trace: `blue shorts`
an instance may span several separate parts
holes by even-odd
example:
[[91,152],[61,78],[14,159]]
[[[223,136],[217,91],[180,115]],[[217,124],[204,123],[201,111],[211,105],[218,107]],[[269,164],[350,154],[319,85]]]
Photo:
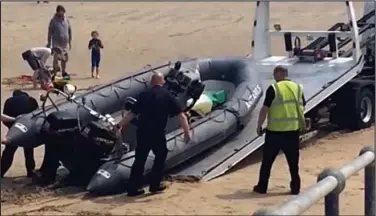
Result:
[[97,68],[99,67],[100,59],[100,55],[98,54],[92,54],[91,57],[91,61],[92,67],[96,67]]

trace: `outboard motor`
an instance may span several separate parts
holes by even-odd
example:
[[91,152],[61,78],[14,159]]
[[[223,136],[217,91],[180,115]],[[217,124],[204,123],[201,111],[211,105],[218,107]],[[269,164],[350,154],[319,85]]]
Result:
[[90,147],[96,150],[101,156],[101,157],[105,157],[109,155],[111,152],[117,139],[116,135],[114,131],[108,129],[108,128],[101,124],[95,121],[91,122],[82,129],[81,134],[87,139],[88,143],[93,147]]
[[50,114],[46,117],[46,123],[48,123],[48,126],[47,130],[52,131],[56,133],[60,133],[66,131],[74,131],[78,129],[78,120],[76,116],[68,112],[64,111],[57,111]]
[[93,121],[83,127],[79,133],[74,143],[74,147],[73,162],[69,170],[70,174],[66,180],[67,184],[75,186],[86,186],[99,167],[104,163],[103,158],[108,156],[113,148],[116,140],[116,137],[113,132],[100,123]]
[[171,69],[165,78],[166,82],[165,87],[185,106],[187,100],[192,98],[193,102],[189,106],[185,108],[185,111],[189,110],[190,108],[194,106],[195,102],[199,99],[200,95],[203,93],[205,86],[201,81],[199,70],[199,65],[197,65],[195,70],[187,68],[181,68],[181,64],[179,61],[175,63],[175,67]]
[[64,111],[56,111],[47,116],[44,131],[46,135],[46,141],[50,145],[56,145],[55,149],[59,149],[59,159],[70,172],[65,182],[69,185],[80,186],[85,186],[97,170],[105,161],[101,160],[105,157],[108,157],[113,149],[117,138],[114,132],[108,129],[104,124],[93,121],[79,129],[78,119],[74,114]]

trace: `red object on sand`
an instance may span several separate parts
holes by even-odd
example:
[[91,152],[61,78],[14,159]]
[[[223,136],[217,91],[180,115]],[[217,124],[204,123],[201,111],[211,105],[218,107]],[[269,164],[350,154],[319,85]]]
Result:
[[27,81],[32,81],[32,76],[30,75],[20,75],[20,77],[18,77],[22,80]]
[[48,83],[44,85],[43,88],[44,90],[48,90],[54,87],[52,83]]

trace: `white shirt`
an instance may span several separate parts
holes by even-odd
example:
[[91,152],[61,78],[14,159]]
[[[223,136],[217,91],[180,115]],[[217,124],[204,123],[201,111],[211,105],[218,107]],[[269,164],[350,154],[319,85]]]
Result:
[[33,52],[36,57],[40,60],[41,66],[43,68],[45,68],[46,63],[48,58],[50,57],[52,52],[51,48],[43,47],[34,47],[36,48],[31,48],[30,51]]

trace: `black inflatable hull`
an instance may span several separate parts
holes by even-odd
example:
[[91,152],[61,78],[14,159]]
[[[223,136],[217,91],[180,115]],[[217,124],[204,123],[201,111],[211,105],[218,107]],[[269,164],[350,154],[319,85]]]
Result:
[[[230,83],[234,86],[229,99],[224,106],[214,111],[207,116],[191,124],[193,135],[193,143],[187,144],[183,142],[183,132],[179,127],[174,130],[170,130],[166,135],[167,140],[167,144],[169,151],[164,170],[168,170],[220,143],[243,128],[248,122],[254,108],[262,95],[262,89],[256,72],[250,67],[246,58],[213,58],[211,59],[195,59],[184,62],[182,68],[192,68],[199,64],[200,70],[201,80],[206,84],[206,88],[215,88],[222,85],[223,82]],[[131,151],[123,156],[120,162],[111,161],[104,164],[93,177],[87,187],[88,192],[102,195],[123,192],[126,188],[127,182],[130,176],[131,167],[134,161],[135,152]],[[153,153],[151,151],[146,162],[144,175],[147,175],[151,170],[154,159]],[[135,132],[131,130],[128,135],[125,135],[125,140],[134,138],[128,138]],[[171,119],[168,124],[177,120]]]
[[[160,68],[167,68],[170,64],[166,64],[158,67],[144,70],[133,76],[129,76],[112,81],[110,84],[103,85],[76,95],[79,95],[75,98],[79,100],[85,97],[86,104],[93,109],[102,114],[108,114],[116,112],[123,109],[125,97],[134,96],[141,91],[147,86],[150,76],[150,72],[153,70],[157,70]],[[23,147],[36,147],[44,143],[43,133],[41,133],[46,117],[50,114],[57,111],[55,107],[50,106],[44,111],[39,109],[18,119],[14,125],[9,129],[6,135],[8,144]],[[59,111],[66,111],[72,113],[78,113],[83,125],[96,119],[82,108],[78,108],[76,104],[65,100],[57,104]]]

